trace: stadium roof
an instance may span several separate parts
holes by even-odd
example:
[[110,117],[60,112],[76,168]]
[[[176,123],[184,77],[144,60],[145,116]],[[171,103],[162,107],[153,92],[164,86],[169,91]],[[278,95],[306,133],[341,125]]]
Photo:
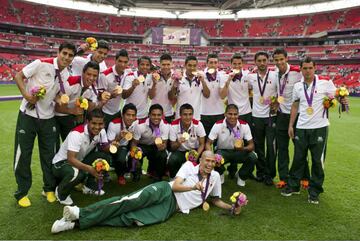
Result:
[[283,16],[307,14],[319,12],[323,12],[360,6],[359,0],[289,0],[212,0],[208,1],[202,0],[112,0],[64,0],[60,1],[54,0],[25,0],[27,1],[50,5],[59,7],[110,14],[121,16],[136,16],[162,18],[204,19],[234,19]]

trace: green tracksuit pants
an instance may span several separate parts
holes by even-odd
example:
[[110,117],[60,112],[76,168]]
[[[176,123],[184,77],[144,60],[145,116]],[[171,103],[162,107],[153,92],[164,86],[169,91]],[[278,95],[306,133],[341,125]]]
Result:
[[168,182],[162,181],[147,186],[128,195],[119,196],[110,198],[96,203],[84,208],[80,208],[79,221],[80,229],[85,229],[94,226],[130,226],[135,223],[139,225],[147,225],[164,222],[174,214],[176,210],[176,200],[174,195]]
[[292,165],[290,169],[288,185],[294,189],[299,189],[300,185],[300,181],[304,174],[304,169],[307,168],[307,158],[308,152],[310,149],[311,157],[311,174],[308,191],[310,195],[317,196],[323,192],[324,172],[324,165],[326,153],[327,140],[328,134],[328,127],[321,127],[323,128],[311,129],[296,129],[295,134],[294,142],[295,146],[294,157]]
[[54,191],[56,186],[56,182],[51,170],[53,156],[56,154],[56,144],[58,133],[57,134],[56,122],[54,118],[48,119],[38,119],[25,114],[19,111],[17,122],[15,136],[14,161],[14,171],[17,184],[17,190],[14,195],[17,200],[18,200],[27,195],[32,184],[31,161],[35,138],[38,137],[38,142],[40,162],[43,176],[43,190],[46,192]]

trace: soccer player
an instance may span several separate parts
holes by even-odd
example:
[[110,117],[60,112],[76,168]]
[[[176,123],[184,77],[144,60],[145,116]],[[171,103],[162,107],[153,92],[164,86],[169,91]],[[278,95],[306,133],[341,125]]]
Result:
[[[329,121],[325,113],[323,102],[325,97],[330,96],[335,96],[336,88],[331,80],[319,76],[315,74],[316,66],[314,60],[310,57],[305,57],[300,64],[303,79],[294,85],[293,96],[293,104],[292,104],[288,131],[289,137],[294,140],[295,145],[293,162],[290,169],[288,183],[287,187],[281,191],[281,195],[285,196],[289,196],[300,193],[300,181],[303,176],[304,170],[307,166],[307,157],[309,150],[311,154],[311,173],[310,182],[308,190],[308,202],[314,204],[319,204],[319,195],[323,192],[324,172],[324,166],[326,154]],[[293,128],[297,114],[299,112],[299,117],[297,122],[295,132]],[[346,105],[348,101],[345,97],[341,102]]]
[[[206,200],[210,196],[213,205],[226,210],[232,210],[232,205],[226,203],[221,200],[221,186],[219,174],[213,170],[215,165],[215,155],[210,151],[204,151],[201,157],[199,165],[195,166],[190,162],[185,163],[178,172],[174,181],[169,183],[164,181],[152,184],[130,194],[110,198],[93,204],[87,207],[81,208],[76,206],[72,207],[68,206],[64,207],[63,218],[54,222],[51,229],[51,233],[57,233],[75,228],[84,229],[94,226],[102,226],[106,225],[113,226],[131,226],[135,224],[139,226],[149,225],[166,221],[178,210],[183,213],[187,214],[193,209],[202,205],[204,210],[208,210],[210,207]],[[239,214],[242,208],[239,207],[234,209],[234,214]]]
[[[228,167],[229,175],[232,179],[237,171],[237,163],[243,163],[242,167],[238,170],[237,183],[240,186],[245,186],[245,180],[251,177],[253,169],[257,159],[257,157],[254,151],[254,144],[249,125],[245,122],[239,119],[239,114],[238,107],[234,104],[229,104],[226,108],[225,115],[225,119],[216,122],[212,128],[206,143],[206,149],[211,151],[211,146],[216,139],[217,141],[217,152],[222,155],[225,161],[224,164],[228,163],[232,164]],[[224,168],[216,168],[222,176],[222,182],[224,182],[224,175],[223,177]]]
[[129,171],[129,166],[127,163],[128,157],[127,157],[129,150],[129,143],[132,139],[135,131],[135,127],[138,122],[136,119],[137,108],[131,103],[125,105],[122,110],[122,117],[114,118],[110,123],[107,132],[107,137],[110,142],[114,142],[114,141],[118,143],[117,147],[117,151],[112,158],[115,171],[118,177],[118,185],[125,185],[126,181],[124,177],[124,174]]
[[[282,188],[286,186],[289,172],[289,140],[288,129],[290,118],[290,113],[292,102],[293,89],[295,84],[301,80],[302,76],[301,72],[299,68],[288,64],[288,55],[286,49],[278,48],[273,53],[273,59],[277,67],[276,71],[278,74],[278,81],[276,81],[277,91],[278,96],[277,99],[279,106],[277,114],[276,127],[276,141],[278,149],[278,171],[280,180],[277,184],[277,188]],[[305,175],[304,177],[307,182],[309,175],[309,168],[304,168]]]
[[149,96],[151,100],[151,105],[155,104],[159,104],[163,107],[164,111],[165,120],[169,123],[173,121],[175,116],[172,104],[168,96],[168,92],[171,90],[173,83],[172,75],[173,73],[172,69],[173,67],[172,57],[168,54],[163,54],[160,58],[160,69],[159,73],[154,73],[153,78],[158,77],[160,79],[154,81],[152,87],[149,92]]
[[104,115],[100,109],[96,109],[88,113],[88,123],[80,125],[73,129],[62,144],[59,151],[52,160],[52,171],[54,175],[59,181],[57,188],[56,186],[55,194],[59,202],[64,205],[72,205],[73,201],[70,196],[71,190],[78,184],[82,182],[86,179],[86,182],[82,189],[84,194],[89,194],[102,195],[105,193],[102,189],[98,190],[98,185],[95,180],[95,178],[99,178],[98,174],[92,164],[98,157],[109,161],[109,156],[103,152],[95,151],[95,147],[98,145],[107,152],[109,148],[108,141],[104,127]]
[[99,81],[99,89],[107,91],[111,94],[110,99],[102,108],[105,115],[105,128],[107,128],[110,121],[116,117],[120,110],[121,97],[123,88],[124,88],[125,78],[132,71],[129,69],[127,69],[129,60],[128,52],[124,49],[122,49],[116,53],[115,64],[111,67],[107,69],[103,72]]
[[[91,54],[90,54],[85,58],[80,56],[76,56],[73,60],[71,64],[71,67],[72,75],[78,76],[82,74],[82,71],[85,64],[90,61],[94,61],[98,63],[100,67],[100,72],[106,71],[107,67],[105,61],[106,58],[110,50],[110,46],[108,42],[104,40],[99,40],[98,43],[97,49]],[[76,55],[80,55],[89,50],[90,46],[88,43],[83,43],[80,47]]]
[[[256,164],[257,174],[257,179],[260,181],[264,181],[265,184],[270,186],[273,185],[273,179],[276,175],[276,141],[275,137],[276,117],[275,103],[273,102],[273,98],[276,98],[276,83],[277,77],[276,72],[268,68],[269,54],[261,51],[256,53],[254,58],[257,70],[247,75],[245,79],[249,82],[253,91],[253,105],[252,116],[254,136],[255,146],[255,151],[258,156],[258,160]],[[265,151],[265,140],[266,142],[266,154]]]
[[210,96],[208,97],[202,96],[201,105],[201,121],[204,126],[207,137],[208,136],[213,125],[218,121],[224,119],[224,104],[223,99],[226,97],[221,97],[220,94],[221,87],[221,83],[224,82],[226,77],[223,72],[218,71],[219,60],[217,54],[209,54],[206,61],[207,67],[204,71],[205,73],[205,81],[210,91]]
[[146,119],[148,115],[148,97],[149,91],[152,87],[154,81],[151,74],[149,74],[151,65],[152,65],[151,59],[147,56],[142,56],[137,60],[138,70],[134,72],[130,72],[125,78],[124,82],[124,86],[122,94],[122,98],[125,99],[125,104],[131,103],[135,105],[137,109],[137,117],[139,120]]
[[179,118],[180,115],[179,110],[182,105],[186,103],[190,104],[194,109],[194,119],[200,120],[201,104],[202,95],[203,96],[208,99],[210,95],[210,91],[204,79],[204,74],[199,72],[197,69],[198,61],[195,56],[188,56],[185,61],[185,72],[181,80],[175,81],[169,93],[170,100],[176,100],[176,118]]
[[197,120],[193,119],[193,107],[189,104],[183,104],[180,108],[180,118],[172,122],[170,126],[170,141],[171,153],[168,160],[168,166],[170,178],[174,178],[181,166],[186,161],[185,154],[188,151],[192,150],[196,150],[200,157],[205,147],[205,140],[206,134],[203,126],[201,122]]
[[[17,190],[14,195],[20,207],[29,207],[31,202],[27,195],[32,183],[31,166],[31,157],[36,135],[38,138],[41,168],[43,173],[43,179],[44,183],[43,190],[43,194],[50,203],[56,201],[54,193],[56,184],[55,179],[51,172],[51,162],[56,152],[56,145],[58,133],[54,116],[54,107],[53,103],[59,90],[59,80],[66,80],[69,76],[68,67],[73,59],[75,54],[76,48],[73,43],[64,42],[59,46],[59,50],[56,58],[38,59],[26,66],[16,74],[15,79],[17,85],[23,98],[18,116],[15,135],[14,162],[14,169],[17,186]],[[42,98],[36,96],[35,90],[41,87],[47,91]]]
[[[149,170],[154,170],[155,174],[154,181],[161,181],[165,173],[166,164],[167,158],[167,150],[166,150],[169,133],[169,126],[166,121],[162,120],[163,112],[162,106],[158,104],[155,104],[150,107],[149,112],[149,118],[144,119],[139,121],[135,128],[134,138],[131,143],[131,146],[139,146],[143,152],[142,159],[146,156],[149,162]],[[134,181],[138,181],[140,178],[141,170],[137,169],[133,174]],[[141,164],[144,160],[140,160]]]
[[[55,118],[57,123],[58,129],[63,142],[71,130],[79,124],[76,116],[81,116],[85,113],[83,109],[76,105],[76,100],[81,97],[85,98],[89,101],[89,105],[88,112],[97,107],[101,107],[103,103],[100,101],[98,102],[95,86],[94,86],[99,74],[99,64],[93,61],[89,61],[84,67],[83,72],[81,76],[70,76],[67,81],[63,82],[65,93],[60,92],[58,95],[58,98],[60,94],[60,101],[59,98],[55,105]],[[61,103],[61,94],[66,94],[69,98],[68,103]]]

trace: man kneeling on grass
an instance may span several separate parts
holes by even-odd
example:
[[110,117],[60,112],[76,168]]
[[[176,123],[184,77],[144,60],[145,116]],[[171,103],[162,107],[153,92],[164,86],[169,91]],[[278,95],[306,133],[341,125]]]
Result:
[[[76,228],[85,229],[94,226],[130,226],[134,224],[140,226],[158,223],[165,221],[173,215],[178,209],[183,213],[188,213],[192,209],[201,205],[206,212],[209,208],[209,204],[205,201],[209,194],[212,198],[212,203],[218,207],[229,210],[233,207],[221,200],[221,187],[220,176],[217,172],[213,170],[215,166],[215,155],[210,151],[205,151],[202,155],[199,165],[194,166],[192,162],[187,162],[181,167],[176,176],[175,180],[170,183],[163,181],[152,184],[145,187],[128,195],[114,197],[93,204],[84,208],[79,208],[75,206],[65,206],[62,219],[55,221],[50,232],[55,233]],[[240,214],[240,208],[235,210],[235,214]]]

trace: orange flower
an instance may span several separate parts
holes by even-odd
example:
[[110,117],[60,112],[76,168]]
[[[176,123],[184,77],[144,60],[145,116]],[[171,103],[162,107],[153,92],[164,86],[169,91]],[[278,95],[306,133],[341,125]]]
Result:
[[101,162],[97,162],[95,168],[97,172],[99,172],[103,170],[103,163]]

